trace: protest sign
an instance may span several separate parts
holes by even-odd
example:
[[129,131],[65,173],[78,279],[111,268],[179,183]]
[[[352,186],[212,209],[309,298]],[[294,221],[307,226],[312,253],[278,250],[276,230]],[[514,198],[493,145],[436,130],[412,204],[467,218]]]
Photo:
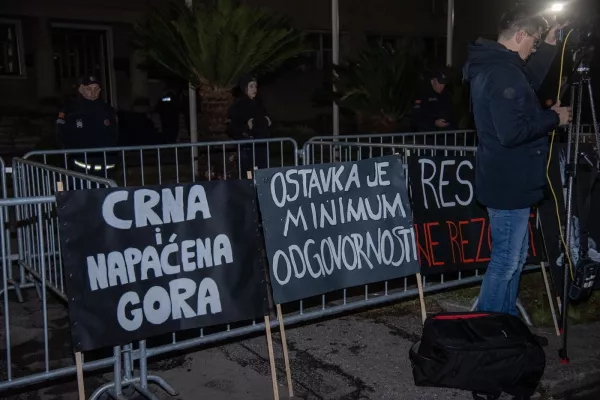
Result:
[[284,303],[340,289],[412,275],[419,272],[414,231],[406,184],[401,162],[397,155],[351,162],[256,170],[256,182],[262,219],[274,298],[277,303]]
[[[442,273],[447,271],[468,270],[486,268],[490,260],[491,248],[491,234],[487,210],[475,200],[475,155],[466,156],[410,156],[408,166],[418,252],[423,275]],[[532,211],[529,227],[529,263],[539,263],[541,259],[540,235],[535,222],[535,215]]]
[[56,196],[72,333],[75,350],[80,352],[107,346],[119,345],[165,333],[262,317],[265,310],[264,260],[261,255],[264,248],[258,226],[254,184],[250,181],[216,181],[197,184],[136,188],[117,188],[61,192]]

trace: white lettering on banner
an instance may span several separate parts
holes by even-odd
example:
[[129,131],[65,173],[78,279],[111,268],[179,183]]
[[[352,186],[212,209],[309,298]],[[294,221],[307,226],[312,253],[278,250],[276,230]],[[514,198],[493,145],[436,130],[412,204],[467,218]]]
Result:
[[[421,182],[425,208],[429,210],[429,206],[426,185],[433,194],[437,208],[447,208],[456,206],[456,202],[462,206],[467,206],[474,200],[474,191],[472,183],[467,179],[461,177],[460,172],[462,167],[469,167],[472,171],[474,167],[471,161],[467,160],[462,160],[456,168],[456,180],[463,185],[466,185],[469,189],[469,193],[467,199],[461,200],[457,194],[453,197],[456,201],[445,201],[443,187],[449,185],[450,181],[446,180],[444,174],[446,166],[454,166],[457,160],[443,160],[440,167],[438,187],[436,188],[432,182],[436,178],[436,174],[438,173],[436,165],[434,161],[426,158],[422,158],[418,161],[421,167]],[[426,165],[431,166],[432,170],[431,174],[426,177]]]
[[[128,202],[129,198],[129,191],[115,191],[106,196],[102,206],[102,215],[107,224],[118,229],[130,229],[133,225],[137,228],[153,225],[159,225],[194,220],[200,212],[203,219],[211,218],[209,207],[204,188],[200,185],[195,185],[190,187],[187,199],[184,199],[183,186],[174,187],[174,194],[172,188],[164,188],[160,191],[148,189],[139,189],[133,192],[133,204],[127,204],[128,208],[133,206],[134,220],[120,218],[115,213],[115,208],[119,203]],[[154,209],[160,202],[162,206],[162,212],[160,216]]]
[[387,174],[387,172],[383,170],[383,167],[389,167],[389,162],[375,163],[375,169],[376,173],[374,178],[371,180],[369,176],[367,176],[367,183],[369,187],[384,186],[389,186],[391,183],[387,180],[383,180],[383,176]]
[[[310,203],[310,207],[312,215],[313,229],[322,229],[331,226],[335,226],[348,223],[372,220],[378,221],[384,219],[400,217],[405,218],[406,213],[400,192],[395,194],[393,201],[388,198],[386,194],[377,194],[374,199],[362,198],[355,199],[344,197],[329,200],[320,204]],[[290,222],[298,228],[301,224],[304,231],[308,231],[308,228],[302,207],[298,207],[298,212],[294,214],[288,209],[286,213],[283,235],[287,238],[290,226]]]
[[308,229],[305,217],[303,211],[302,207],[299,207],[296,216],[292,213],[290,209],[287,210],[284,229],[283,236],[287,237],[289,226],[290,220],[294,226],[298,227],[301,220],[305,232]]
[[[277,172],[272,178],[270,184],[270,190],[272,198],[276,206],[280,208],[284,207],[289,203],[296,201],[301,196],[309,199],[317,195],[321,195],[325,193],[332,193],[345,192],[353,188],[361,188],[357,164],[353,164],[347,177],[343,179],[341,176],[344,171],[345,166],[332,166],[325,170],[322,169],[318,171],[312,168],[300,169],[290,169],[284,172]],[[392,183],[384,177],[389,173],[383,169],[390,166],[388,162],[375,163],[374,177],[367,177],[367,184],[369,187],[380,186],[387,186]]]
[[[210,313],[215,314],[222,312],[222,308],[219,291],[216,282],[210,278],[203,278],[198,285],[195,280],[187,278],[182,278],[169,281],[169,291],[160,286],[154,286],[149,289],[141,300],[138,293],[130,291],[122,295],[117,306],[117,319],[122,328],[128,331],[134,331],[140,328],[145,320],[154,325],[160,325],[170,319],[175,320],[206,315]],[[198,296],[193,308],[189,302],[194,295]]]
[[290,282],[291,278],[301,279],[308,275],[315,279],[332,275],[335,269],[352,271],[366,267],[370,269],[374,269],[373,260],[379,265],[398,267],[404,263],[418,260],[414,228],[407,228],[400,226],[389,230],[378,229],[376,237],[368,232],[364,234],[355,233],[348,235],[338,235],[336,239],[329,237],[324,239],[318,244],[312,239],[307,240],[302,247],[295,244],[288,247],[287,251],[277,250],[273,256],[271,264],[273,275],[279,284],[283,286]]
[[224,234],[217,235],[213,241],[209,238],[192,240],[185,240],[180,243],[174,243],[177,235],[173,234],[169,239],[169,243],[160,250],[153,246],[147,246],[142,250],[135,248],[129,248],[122,252],[114,251],[107,254],[101,254],[87,257],[87,268],[90,287],[92,291],[149,279],[166,275],[174,275],[184,272],[191,272],[197,269],[214,267],[233,262],[233,254],[232,247],[229,237]]

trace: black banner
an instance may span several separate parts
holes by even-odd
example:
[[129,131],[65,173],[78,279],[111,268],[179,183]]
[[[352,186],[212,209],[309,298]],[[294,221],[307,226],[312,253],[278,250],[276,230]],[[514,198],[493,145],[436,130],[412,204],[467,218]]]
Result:
[[[550,189],[545,202],[540,207],[540,216],[544,242],[547,250],[548,260],[552,273],[552,280],[556,294],[563,297],[564,267],[569,264],[564,259],[563,247],[561,243],[562,239],[566,240],[566,209],[565,205],[566,195],[566,181],[563,177],[567,146],[566,144],[554,143],[549,172],[550,179],[557,203]],[[587,219],[587,225],[589,233],[590,254],[594,259],[598,259],[600,250],[600,182],[596,182],[592,192],[590,213]],[[579,225],[577,196],[584,195],[578,191],[578,185],[574,183],[573,212],[572,222],[575,233],[572,237],[573,267],[577,264],[579,249]],[[578,179],[589,179],[589,168],[582,157],[577,173]],[[588,145],[580,144],[580,153],[593,155],[595,150]],[[558,216],[564,233],[561,239]],[[595,288],[600,288],[600,279],[596,279]]]
[[249,181],[216,181],[190,185],[168,185],[159,187],[121,188],[64,192],[57,194],[58,215],[60,222],[60,233],[67,286],[71,327],[75,351],[87,351],[102,347],[120,345],[165,333],[262,317],[265,310],[264,260],[261,256],[264,247],[258,227],[258,217],[254,184]]
[[407,276],[419,272],[413,226],[405,179],[400,159],[396,155],[353,162],[258,170],[255,174],[270,270],[274,298],[277,303],[284,303],[340,289]]
[[[468,156],[410,156],[408,165],[418,253],[423,275],[454,271],[486,268],[490,260],[491,248],[491,240],[489,220],[486,210],[475,199],[475,155]],[[536,226],[535,214],[532,213],[530,221],[530,243],[528,263],[540,264],[541,258],[540,234]]]

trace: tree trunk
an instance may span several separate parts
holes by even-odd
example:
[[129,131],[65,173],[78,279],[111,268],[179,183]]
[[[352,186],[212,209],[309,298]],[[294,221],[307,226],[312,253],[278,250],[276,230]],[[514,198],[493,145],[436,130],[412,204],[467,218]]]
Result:
[[199,92],[201,104],[200,117],[199,123],[201,132],[204,136],[221,136],[226,135],[226,126],[227,112],[234,100],[232,93],[227,89],[204,86],[200,88]]

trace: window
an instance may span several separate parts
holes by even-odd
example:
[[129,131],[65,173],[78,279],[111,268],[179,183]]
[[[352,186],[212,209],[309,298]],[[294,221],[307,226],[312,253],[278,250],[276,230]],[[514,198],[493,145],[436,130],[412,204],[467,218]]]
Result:
[[25,75],[24,59],[23,55],[21,22],[17,20],[12,20],[0,19],[0,77],[16,77]]

